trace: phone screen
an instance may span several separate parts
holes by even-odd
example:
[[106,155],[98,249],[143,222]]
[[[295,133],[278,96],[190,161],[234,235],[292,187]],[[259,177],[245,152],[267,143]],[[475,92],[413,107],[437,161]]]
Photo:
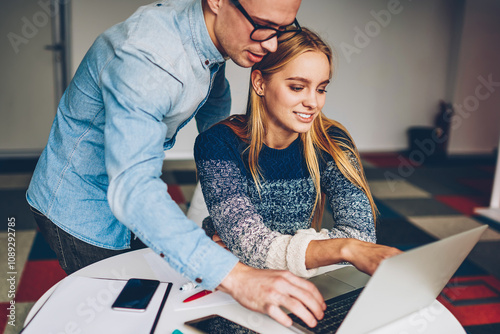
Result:
[[160,282],[158,280],[138,279],[133,278],[128,280],[126,284],[120,293],[115,301],[112,306],[113,309],[119,309],[137,311],[144,311],[148,305],[154,294]]
[[211,315],[209,316],[189,321],[185,323],[187,325],[197,329],[205,333],[214,334],[225,334],[229,333],[240,334],[259,334],[259,333],[242,326],[234,322],[222,317],[218,315]]

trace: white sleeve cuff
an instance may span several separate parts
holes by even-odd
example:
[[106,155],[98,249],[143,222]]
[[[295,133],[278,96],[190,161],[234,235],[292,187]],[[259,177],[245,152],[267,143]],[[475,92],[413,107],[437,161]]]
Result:
[[298,230],[296,234],[291,239],[288,245],[286,255],[286,262],[289,271],[298,276],[305,277],[310,277],[317,273],[317,268],[306,270],[305,258],[308,245],[313,240],[322,240],[329,239],[327,230],[323,228],[320,232],[316,232],[313,228],[309,229]]
[[288,269],[286,262],[286,255],[288,246],[293,236],[287,235],[281,235],[274,240],[271,244],[269,250],[266,260],[265,267],[269,269],[284,270]]

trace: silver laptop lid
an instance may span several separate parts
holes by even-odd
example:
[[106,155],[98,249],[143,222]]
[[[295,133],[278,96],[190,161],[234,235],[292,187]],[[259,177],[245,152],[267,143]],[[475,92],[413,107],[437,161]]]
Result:
[[445,286],[472,249],[488,226],[486,225],[432,243],[409,251],[385,260],[381,263],[344,320],[337,333],[365,333],[380,327],[425,307],[432,303]]

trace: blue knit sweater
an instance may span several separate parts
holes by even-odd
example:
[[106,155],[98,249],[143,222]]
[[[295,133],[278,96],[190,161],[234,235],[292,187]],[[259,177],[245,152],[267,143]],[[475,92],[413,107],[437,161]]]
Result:
[[[305,268],[305,252],[310,241],[331,238],[355,238],[375,243],[375,232],[372,211],[367,197],[362,190],[352,184],[339,170],[331,156],[324,154],[319,160],[321,176],[321,190],[325,193],[333,211],[334,227],[330,230],[314,231],[311,227],[311,214],[316,194],[313,182],[306,166],[301,142],[299,138],[284,149],[273,149],[264,145],[259,156],[259,164],[263,177],[261,181],[260,196],[248,167],[248,144],[239,139],[229,127],[219,124],[200,134],[195,142],[195,159],[204,196],[212,222],[221,238],[229,249],[244,263],[257,268],[287,269],[301,276],[310,276],[316,272]],[[336,135],[343,134],[339,131]]]

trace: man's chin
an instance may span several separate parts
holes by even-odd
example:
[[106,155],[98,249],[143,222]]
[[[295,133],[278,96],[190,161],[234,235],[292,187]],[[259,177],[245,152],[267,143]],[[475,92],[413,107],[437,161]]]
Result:
[[234,59],[236,58],[231,58],[235,64],[239,66],[244,68],[248,68],[252,67],[255,63],[251,62],[250,59],[244,58],[246,57],[241,57],[241,58]]

